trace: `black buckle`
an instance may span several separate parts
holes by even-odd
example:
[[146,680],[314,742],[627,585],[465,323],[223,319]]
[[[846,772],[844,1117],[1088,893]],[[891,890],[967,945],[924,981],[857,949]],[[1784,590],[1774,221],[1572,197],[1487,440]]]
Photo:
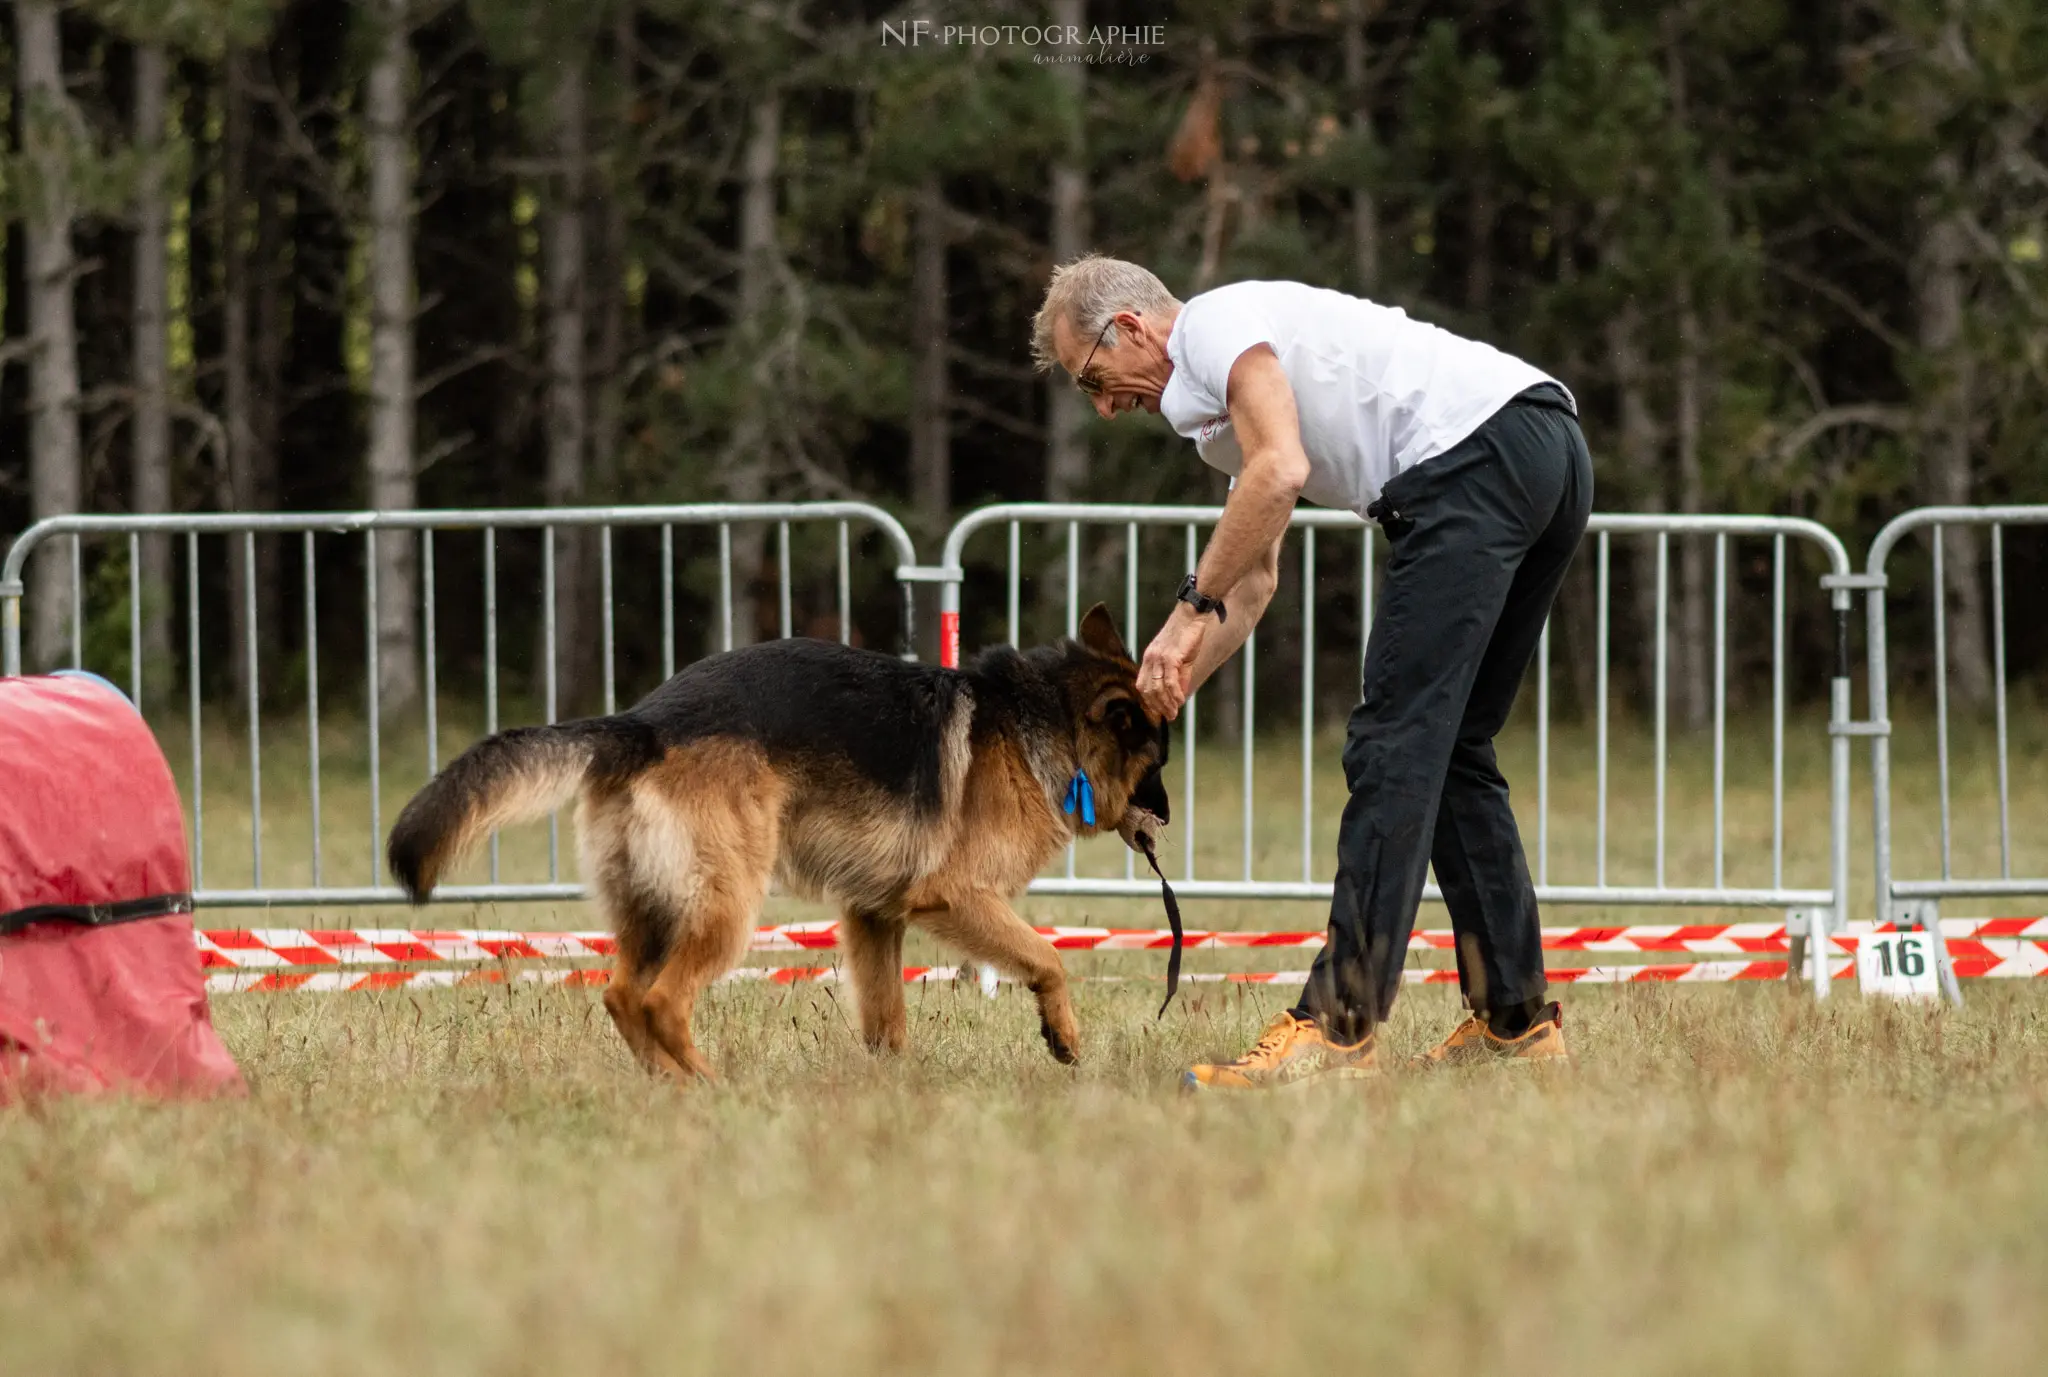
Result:
[[1414,520],[1403,515],[1382,496],[1368,506],[1366,515],[1378,523],[1390,538],[1400,537],[1413,527]]

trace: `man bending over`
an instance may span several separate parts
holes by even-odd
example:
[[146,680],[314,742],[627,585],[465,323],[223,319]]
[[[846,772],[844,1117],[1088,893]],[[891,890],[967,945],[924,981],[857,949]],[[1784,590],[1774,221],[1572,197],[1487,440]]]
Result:
[[1376,1033],[1394,1004],[1427,871],[1432,861],[1455,929],[1460,983],[1472,1015],[1422,1060],[1429,1064],[1564,1057],[1560,1009],[1547,995],[1534,890],[1494,748],[1592,506],[1592,466],[1569,391],[1527,362],[1368,301],[1290,281],[1243,281],[1179,302],[1149,270],[1120,260],[1090,255],[1056,269],[1034,323],[1033,352],[1041,369],[1063,366],[1105,419],[1138,409],[1164,415],[1206,463],[1234,478],[1224,512],[1175,609],[1145,651],[1138,686],[1150,709],[1168,719],[1250,635],[1276,590],[1279,547],[1298,498],[1378,520],[1393,552],[1342,757],[1350,796],[1342,816],[1328,935],[1300,998],[1236,1061],[1195,1065],[1185,1075],[1190,1089],[1257,1090],[1310,1079],[1358,1079],[1378,1072]]

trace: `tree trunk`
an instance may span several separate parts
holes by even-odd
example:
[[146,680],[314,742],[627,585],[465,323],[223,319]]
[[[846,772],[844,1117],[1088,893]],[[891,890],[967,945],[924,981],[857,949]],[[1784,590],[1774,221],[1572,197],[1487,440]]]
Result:
[[[739,239],[740,271],[738,310],[733,339],[745,366],[743,399],[724,467],[725,497],[734,502],[762,502],[769,496],[773,455],[767,411],[774,404],[776,367],[770,352],[780,271],[777,225],[781,101],[779,91],[763,94],[752,107],[744,163]],[[732,644],[746,645],[780,630],[764,625],[768,585],[764,572],[768,528],[760,523],[743,523],[732,528],[731,603]],[[712,649],[723,646],[722,625],[713,625]]]
[[[277,195],[254,196],[254,224],[244,280],[248,299],[248,417],[245,421],[248,471],[258,510],[278,510],[286,502],[279,471],[279,444],[285,387],[285,333],[291,321],[285,302],[285,212]],[[264,645],[274,645],[287,601],[283,571],[299,562],[299,551],[283,538],[256,542],[256,632]],[[242,166],[249,186],[264,186],[283,171],[275,112],[262,102],[251,101],[248,123],[248,157]],[[251,53],[241,53],[242,65],[255,58]]]
[[[138,184],[132,284],[132,374],[136,396],[132,443],[131,506],[136,513],[161,513],[171,510],[170,426],[168,384],[168,249],[169,217],[162,154],[166,126],[167,58],[162,44],[139,44],[135,53],[133,140],[143,165]],[[149,536],[139,540],[142,643],[145,680],[165,684],[171,665],[172,548],[168,537]]]
[[[1694,536],[1679,541],[1678,601],[1672,665],[1685,725],[1697,729],[1709,724],[1712,700],[1712,647],[1710,622],[1709,551],[1707,538]],[[1704,493],[1700,438],[1705,398],[1705,359],[1700,318],[1689,282],[1680,284],[1675,431],[1679,510],[1692,515],[1703,511]]]
[[[417,505],[414,435],[413,282],[411,223],[412,178],[407,93],[410,65],[408,0],[384,0],[379,13],[381,28],[365,94],[365,134],[369,175],[371,348],[370,505],[377,510],[407,510]],[[386,532],[377,537],[377,635],[380,701],[387,713],[416,700],[420,686],[415,614],[417,597],[415,546],[412,536]]]
[[[1484,317],[1490,306],[1494,283],[1494,233],[1498,211],[1491,175],[1483,166],[1475,166],[1470,172],[1471,182],[1468,198],[1467,254],[1464,296],[1465,311],[1476,321]],[[1472,156],[1475,164],[1481,161],[1483,153],[1475,149]]]
[[[17,0],[15,26],[24,161],[40,184],[25,217],[30,331],[30,480],[32,517],[37,520],[78,511],[81,503],[80,397],[73,290],[76,267],[71,238],[75,208],[73,160],[86,150],[81,120],[64,89],[57,9],[52,0]],[[58,539],[44,544],[28,579],[29,652],[25,666],[50,667],[69,659],[68,635],[73,599],[71,544]]]
[[[1065,104],[1069,130],[1066,148],[1051,170],[1051,247],[1054,263],[1066,263],[1086,253],[1091,232],[1085,147],[1086,67],[1077,62],[1053,66],[1053,78]],[[1087,477],[1087,451],[1081,435],[1089,412],[1085,400],[1058,369],[1047,378],[1048,422],[1045,494],[1048,502],[1075,502],[1084,496]],[[1055,0],[1052,19],[1057,26],[1087,30],[1085,0]]]
[[[1641,309],[1632,297],[1610,317],[1605,331],[1619,408],[1617,446],[1632,505],[1638,511],[1656,511],[1663,506],[1663,488],[1658,460],[1658,434],[1648,401],[1648,367],[1642,335],[1644,329]],[[1633,581],[1634,638],[1638,655],[1642,696],[1647,700],[1654,691],[1656,596],[1654,543],[1646,540],[1632,543],[1630,564],[1626,566]]]
[[[1695,731],[1709,724],[1712,703],[1713,649],[1709,625],[1708,548],[1704,537],[1692,536],[1680,540],[1671,665],[1683,723]],[[1678,282],[1674,428],[1678,509],[1689,515],[1703,511],[1704,479],[1700,445],[1703,416],[1710,407],[1711,367],[1692,281],[1681,276]],[[1667,9],[1662,20],[1666,43],[1666,74],[1673,117],[1681,127],[1690,128],[1688,71],[1685,62],[1684,30],[1688,17],[1683,10]],[[1710,176],[1719,187],[1718,166],[1710,153]]]
[[944,535],[951,507],[950,425],[948,373],[947,210],[937,178],[929,178],[920,186],[914,224],[914,255],[912,293],[912,330],[915,348],[910,457],[914,502],[926,539],[937,540]]
[[[1597,708],[1598,678],[1597,536],[1583,542],[1580,552],[1562,586],[1555,607],[1551,656],[1554,673],[1561,666],[1569,688],[1570,711],[1581,721],[1591,721]],[[1563,715],[1555,703],[1552,712]]]
[[[595,385],[591,423],[591,488],[599,502],[619,502],[618,468],[623,429],[623,372],[626,354],[626,299],[627,223],[622,175],[618,174],[593,201],[592,216],[598,248],[595,295],[597,312]],[[635,95],[635,6],[621,3],[613,19],[613,60],[617,99],[614,135],[622,144],[627,136],[627,120]]]
[[[1969,249],[1963,212],[1951,208],[1961,179],[1956,154],[1943,151],[1934,162],[1936,189],[1924,210],[1926,223],[1913,267],[1918,339],[1931,380],[1921,406],[1926,501],[1941,505],[1967,505],[1972,498],[1971,433],[1974,382],[1972,362],[1963,335],[1966,290],[1965,264]],[[1976,530],[1957,524],[1943,529],[1948,656],[1952,686],[1964,703],[1983,704],[1993,695],[1987,628],[1987,605]]]
[[[587,323],[585,218],[588,152],[585,54],[562,55],[550,97],[552,188],[544,220],[544,292],[547,370],[545,501],[549,506],[572,506],[583,502],[589,433],[585,344]],[[581,701],[588,678],[589,646],[586,592],[589,539],[581,530],[563,529],[555,532],[554,645],[558,713]],[[535,665],[544,684],[549,650],[544,628]]]
[[[1378,0],[1348,0],[1344,36],[1344,75],[1347,100],[1351,108],[1351,123],[1355,136],[1362,141],[1370,139],[1372,132],[1367,81],[1367,49],[1365,25]],[[1379,278],[1379,229],[1376,200],[1370,188],[1361,182],[1352,189],[1351,199],[1354,270],[1360,292],[1369,296],[1377,290]]]
[[[279,456],[287,329],[284,214],[278,195],[255,196],[253,242],[248,279],[250,304],[248,450],[254,489],[263,510],[277,510],[283,503]],[[287,549],[287,541],[276,539],[258,542],[259,621],[262,629],[276,628],[285,597],[281,571],[287,558],[296,562],[299,552]],[[250,111],[248,184],[263,185],[283,171],[275,113],[267,105],[255,104]]]
[[[949,346],[946,259],[948,232],[943,189],[934,176],[920,185],[913,229],[912,331],[915,349],[910,437],[910,461],[914,505],[923,538],[935,548],[947,529],[952,504],[948,370]],[[935,627],[926,619],[921,653],[935,659],[938,649]]]
[[[363,470],[334,460],[337,455],[368,451],[364,411],[349,388],[349,264],[362,262],[363,229],[300,176],[279,177],[286,195],[257,199],[281,201],[287,251],[257,264],[281,277],[284,298],[282,395],[290,400],[279,414],[277,453],[291,462],[265,460],[277,477],[281,501],[323,511],[364,501]],[[265,171],[318,177],[318,165],[341,166],[353,158],[365,127],[344,118],[361,98],[348,89],[356,66],[348,36],[359,10],[372,12],[357,0],[285,0],[284,12],[272,30],[266,59],[270,73],[291,92],[309,174],[276,158]],[[201,178],[194,191],[209,189]]]
[[1239,193],[1228,160],[1219,158],[1212,166],[1205,188],[1205,205],[1200,255],[1192,288],[1193,293],[1200,293],[1215,284],[1226,242],[1230,209],[1239,202]]
[[[250,166],[252,106],[243,56],[231,52],[225,60],[222,138],[222,194],[219,205],[219,238],[223,272],[222,337],[223,406],[227,448],[221,505],[229,511],[259,511],[268,505],[260,479],[253,411],[250,317],[253,263],[249,233],[249,211],[255,199],[250,189],[260,184]],[[263,645],[273,591],[262,571],[263,554],[273,542],[258,541],[258,566],[248,563],[248,541],[231,537],[230,662],[237,705],[246,703],[254,670],[246,647]],[[255,590],[256,624],[252,629],[249,616],[251,581]]]
[[[589,466],[585,500],[608,504],[621,502],[619,462],[623,425],[626,314],[625,285],[627,238],[624,185],[631,173],[615,165],[610,179],[599,179],[588,198],[586,221],[593,252],[588,286],[591,312],[594,316],[592,370],[588,384],[590,401]],[[627,117],[635,97],[634,6],[621,3],[613,14],[611,59],[616,91],[609,124],[611,137],[621,149],[629,136]],[[601,574],[586,581],[593,584],[591,605],[602,615],[603,587]],[[602,555],[585,544],[586,569]],[[595,653],[604,655],[600,621]],[[616,707],[616,696],[602,705],[608,711]],[[597,538],[596,532],[585,532],[586,540]]]

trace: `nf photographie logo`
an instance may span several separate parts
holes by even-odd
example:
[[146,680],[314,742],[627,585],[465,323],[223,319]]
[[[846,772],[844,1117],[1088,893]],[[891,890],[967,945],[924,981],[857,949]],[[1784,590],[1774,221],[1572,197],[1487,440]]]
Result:
[[1034,61],[1044,63],[1065,62],[1143,64],[1150,55],[1143,50],[1165,45],[1165,25],[1088,27],[1048,25],[938,23],[924,18],[881,23],[881,42],[883,47],[1016,47],[1032,49]]

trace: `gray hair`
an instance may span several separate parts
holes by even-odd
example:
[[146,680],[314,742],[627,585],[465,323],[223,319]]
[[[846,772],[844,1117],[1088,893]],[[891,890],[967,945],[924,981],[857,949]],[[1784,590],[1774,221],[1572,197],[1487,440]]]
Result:
[[1042,304],[1033,321],[1032,352],[1035,368],[1041,372],[1050,371],[1058,362],[1053,343],[1054,322],[1064,316],[1079,334],[1092,338],[1101,334],[1104,347],[1112,347],[1118,342],[1115,327],[1107,323],[1120,311],[1167,313],[1178,309],[1181,305],[1155,274],[1134,263],[1091,253],[1054,268]]

